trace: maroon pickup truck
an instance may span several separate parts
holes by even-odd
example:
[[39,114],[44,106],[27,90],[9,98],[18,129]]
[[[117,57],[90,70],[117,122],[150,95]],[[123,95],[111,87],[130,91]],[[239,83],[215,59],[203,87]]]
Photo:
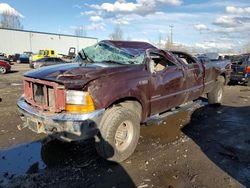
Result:
[[21,128],[27,127],[37,133],[45,133],[51,135],[56,138],[67,141],[73,141],[95,137],[97,151],[103,157],[108,160],[120,162],[128,158],[134,151],[138,142],[140,131],[140,123],[143,123],[151,116],[162,113],[198,98],[203,94],[207,94],[209,103],[212,104],[221,102],[223,94],[223,85],[225,82],[225,71],[213,64],[203,64],[189,54],[181,52],[161,50],[150,44],[144,42],[108,41],[101,41],[95,45],[84,49],[79,52],[73,63],[52,66],[30,71],[24,74],[24,95],[20,97],[17,104],[20,114],[24,122]]

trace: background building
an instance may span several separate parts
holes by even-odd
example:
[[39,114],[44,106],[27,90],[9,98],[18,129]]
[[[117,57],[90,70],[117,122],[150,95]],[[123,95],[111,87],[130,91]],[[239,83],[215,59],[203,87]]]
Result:
[[57,54],[68,54],[69,47],[75,47],[77,52],[78,51],[83,48],[97,43],[97,38],[87,37],[81,37],[77,36],[49,33],[30,31],[23,30],[5,29],[0,28],[0,52],[8,54],[8,55],[18,53],[23,53],[24,51],[28,51],[36,53],[41,49],[55,49]]

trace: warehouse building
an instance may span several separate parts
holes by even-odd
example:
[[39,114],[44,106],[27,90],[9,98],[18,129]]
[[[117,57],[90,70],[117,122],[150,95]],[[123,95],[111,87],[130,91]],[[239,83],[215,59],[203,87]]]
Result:
[[70,35],[58,34],[32,31],[22,30],[6,29],[0,28],[0,43],[1,41],[0,49],[0,53],[5,53],[9,55],[17,53],[22,53],[26,51],[37,53],[41,49],[51,49],[55,50],[57,54],[68,54],[69,48],[71,47],[75,47],[77,52],[78,51],[83,48],[97,43],[97,38],[87,37],[82,37]]

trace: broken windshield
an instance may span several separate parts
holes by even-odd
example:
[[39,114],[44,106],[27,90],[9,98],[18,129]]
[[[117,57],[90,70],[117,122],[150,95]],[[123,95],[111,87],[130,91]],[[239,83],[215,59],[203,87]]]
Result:
[[75,59],[74,62],[82,63],[83,61],[85,64],[86,60],[88,63],[95,62],[115,63],[120,64],[142,64],[143,62],[144,57],[144,53],[142,53],[136,56],[134,56],[123,50],[119,48],[117,48],[111,45],[106,43],[101,42],[93,46],[88,47],[80,51],[78,55]]

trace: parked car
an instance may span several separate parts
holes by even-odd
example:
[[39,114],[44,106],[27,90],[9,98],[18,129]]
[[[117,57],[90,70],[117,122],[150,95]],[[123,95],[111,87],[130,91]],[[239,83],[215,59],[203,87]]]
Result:
[[16,61],[16,63],[20,64],[21,63],[29,63],[30,61],[30,56],[28,54],[24,53],[22,55],[21,53],[19,57]]
[[27,127],[37,133],[46,133],[60,140],[69,141],[80,140],[95,137],[97,151],[105,159],[118,162],[125,160],[133,153],[137,145],[140,134],[140,123],[142,123],[152,116],[165,112],[175,107],[179,107],[198,98],[203,94],[207,94],[209,104],[221,103],[223,95],[223,85],[225,81],[224,70],[212,63],[205,66],[205,65],[189,54],[182,52],[173,52],[161,50],[146,42],[118,41],[102,41],[95,45],[84,49],[79,52],[73,63],[47,67],[25,73],[24,78],[24,94],[18,101],[17,105],[21,116],[24,122],[22,128]]
[[240,59],[232,64],[232,70],[231,79],[230,77],[231,82],[242,82],[249,86],[250,86],[250,54],[244,54]]
[[2,74],[6,74],[4,73],[10,72],[11,68],[11,66],[8,62],[1,60],[0,61],[0,73]]
[[39,50],[39,53],[37,54],[33,54],[31,58],[32,61],[35,61],[42,58],[49,57],[57,57],[55,50],[49,49],[42,49],[44,50]]
[[24,52],[21,54],[17,53],[13,55],[9,55],[8,59],[10,60],[8,61],[19,63],[17,64],[22,63],[29,63],[31,55],[34,53],[31,52]]
[[18,58],[19,60],[20,54],[18,53],[11,55],[8,56],[8,59],[12,62],[17,62]]
[[69,63],[65,61],[60,58],[48,57],[44,57],[46,58],[42,58],[35,61],[32,61],[30,64],[30,68],[34,68],[34,69],[46,66],[49,66],[58,64]]
[[0,60],[3,61],[10,63],[10,62],[5,53],[0,53]]

